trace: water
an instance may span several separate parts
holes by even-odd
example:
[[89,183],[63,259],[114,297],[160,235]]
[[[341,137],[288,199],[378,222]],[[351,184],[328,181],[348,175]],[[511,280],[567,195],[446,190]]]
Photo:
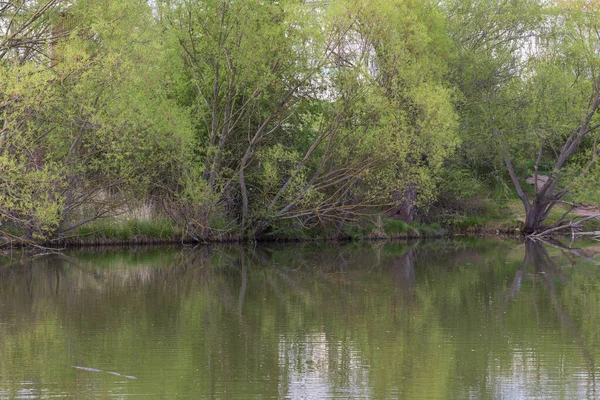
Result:
[[428,242],[410,246],[403,244],[318,244],[247,246],[213,246],[199,249],[161,248],[118,250],[81,250],[37,258],[14,252],[0,260],[0,399],[74,398],[122,399],[136,396],[150,398],[278,399],[369,398],[437,399],[600,398],[596,383],[600,353],[600,268],[592,258],[599,248],[588,247],[578,255],[551,246],[525,245],[514,241],[468,240],[448,242]]

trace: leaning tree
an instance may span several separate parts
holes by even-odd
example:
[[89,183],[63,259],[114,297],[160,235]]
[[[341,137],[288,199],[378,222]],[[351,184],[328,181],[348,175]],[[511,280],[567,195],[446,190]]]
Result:
[[[474,0],[448,3],[448,16],[457,28],[451,28],[457,55],[453,72],[455,81],[462,93],[464,99],[459,105],[463,138],[463,154],[473,163],[507,171],[525,210],[525,219],[523,231],[526,235],[551,233],[569,227],[578,227],[583,221],[563,223],[567,213],[552,226],[548,226],[546,221],[554,207],[575,187],[587,184],[593,178],[597,160],[600,122],[597,113],[600,102],[600,59],[599,10],[583,1],[553,2],[538,0]],[[522,186],[522,177],[532,174],[534,178],[533,191]],[[538,179],[542,171],[548,176],[545,180]]]

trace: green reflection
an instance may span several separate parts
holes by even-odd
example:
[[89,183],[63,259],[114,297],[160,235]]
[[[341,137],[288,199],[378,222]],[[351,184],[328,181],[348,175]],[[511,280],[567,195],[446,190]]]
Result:
[[[412,244],[320,244],[253,246],[213,246],[196,249],[164,248],[112,251],[83,250],[40,258],[24,258],[0,268],[0,398],[67,396],[79,398],[111,398],[129,395],[149,395],[155,398],[520,398],[596,398],[595,363],[599,350],[600,270],[593,259],[595,247],[575,251],[556,243],[543,244],[492,240],[416,243]],[[94,368],[100,372],[73,367]]]

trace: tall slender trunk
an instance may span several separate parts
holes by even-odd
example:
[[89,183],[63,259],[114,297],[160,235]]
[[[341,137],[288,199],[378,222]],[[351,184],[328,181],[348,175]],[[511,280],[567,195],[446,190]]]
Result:
[[245,182],[244,167],[242,166],[239,171],[238,175],[240,187],[242,198],[242,216],[241,223],[242,229],[246,230],[246,225],[249,209],[249,204],[246,184]]

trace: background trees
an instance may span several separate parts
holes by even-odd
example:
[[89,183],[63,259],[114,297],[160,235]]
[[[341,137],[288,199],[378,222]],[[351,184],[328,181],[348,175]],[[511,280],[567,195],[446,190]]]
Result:
[[[441,187],[451,197],[492,175],[498,181],[513,183],[526,211],[525,232],[539,232],[552,209],[570,190],[586,191],[584,175],[596,177],[596,109],[598,105],[598,62],[597,11],[585,2],[481,0],[434,2],[351,0],[320,2],[295,0],[271,1],[211,0],[196,1],[84,0],[68,2],[50,1],[0,2],[0,189],[0,221],[3,237],[46,240],[60,238],[96,219],[118,216],[145,203],[146,214],[170,216],[182,234],[200,241],[224,233],[256,237],[292,229],[341,227],[344,223],[384,215],[410,222],[437,200]],[[530,190],[520,183],[526,175],[548,175],[548,180]]]

